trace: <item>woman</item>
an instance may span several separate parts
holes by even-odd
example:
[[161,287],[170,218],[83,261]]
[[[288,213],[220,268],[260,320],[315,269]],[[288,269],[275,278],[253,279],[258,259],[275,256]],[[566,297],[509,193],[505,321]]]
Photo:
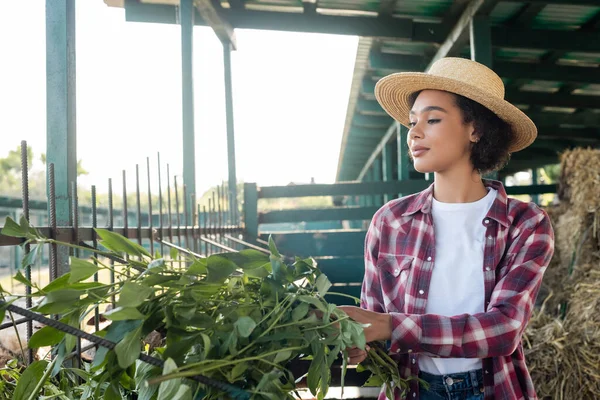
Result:
[[[435,63],[428,73],[400,73],[387,76],[378,82],[375,89],[377,100],[390,116],[409,128],[408,144],[415,169],[421,173],[434,173],[434,183],[422,192],[387,202],[373,217],[365,240],[365,270],[360,307],[341,307],[352,319],[370,325],[365,331],[367,341],[387,341],[404,377],[418,377],[429,383],[428,391],[413,378],[407,399],[472,399],[499,400],[538,399],[524,360],[521,338],[530,318],[545,270],[553,254],[554,234],[547,214],[535,204],[508,198],[501,182],[481,178],[483,174],[500,169],[513,153],[531,145],[537,134],[536,127],[526,115],[504,100],[504,87],[500,78],[488,68],[473,61],[457,58],[445,58]],[[358,348],[349,349],[350,363],[355,364],[365,359],[366,353]],[[404,398],[397,391],[393,400]],[[379,400],[387,399],[382,389]]]

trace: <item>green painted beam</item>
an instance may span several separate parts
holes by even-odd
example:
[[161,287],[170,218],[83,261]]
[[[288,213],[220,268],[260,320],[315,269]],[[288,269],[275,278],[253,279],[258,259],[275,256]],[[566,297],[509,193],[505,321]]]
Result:
[[[395,138],[396,127],[393,123],[388,129],[386,133],[377,146],[372,150],[368,148],[364,150],[371,151],[371,153],[369,157],[358,176],[356,180],[362,180],[365,175],[372,167],[382,152],[384,147],[391,141]],[[381,180],[381,178],[377,178],[379,179],[374,180]]]
[[471,20],[469,26],[471,59],[476,61],[490,68],[493,68],[493,62],[490,19],[488,16],[476,15]]
[[[394,164],[394,153],[393,148],[396,144],[395,140],[382,147],[382,154],[382,180],[388,182],[393,180]],[[389,201],[395,197],[395,196],[389,194],[385,194],[383,199],[385,203],[389,202]]]
[[427,184],[419,180],[412,180],[396,181],[388,182],[342,182],[334,184],[316,184],[289,186],[271,186],[261,187],[258,193],[259,198],[282,198],[295,197],[318,196],[366,195],[369,194],[393,194],[401,191],[408,192],[417,192],[427,187]]
[[311,257],[326,256],[330,256],[334,255],[338,257],[359,256],[363,255],[364,249],[365,231],[349,231],[334,230],[330,231],[320,231],[296,232],[284,233],[272,232],[261,234],[261,238],[267,238],[270,233],[277,247],[282,254],[289,256]]
[[337,207],[335,208],[313,209],[296,209],[272,211],[259,213],[259,224],[283,223],[300,222],[329,221],[356,220],[370,220],[378,208],[376,207]]
[[[600,84],[600,75],[597,68],[593,67],[579,67],[550,64],[550,65],[535,63],[496,61],[493,64],[493,68],[496,73],[503,78],[512,79],[535,80],[543,80],[591,84]],[[401,65],[401,57],[391,55],[381,62],[382,69],[387,70],[396,70],[395,65]],[[362,88],[363,93],[373,93],[375,85],[375,81],[370,76],[366,76],[363,81]]]
[[561,125],[569,125],[587,127],[600,127],[600,113],[576,113],[572,114],[553,112],[534,112],[526,114],[536,123],[538,127],[551,127]]
[[393,70],[398,72],[403,71],[423,71],[427,65],[423,56],[419,55],[396,54],[386,53],[375,51],[371,51],[369,55],[369,67],[372,69],[390,69],[386,66],[394,65]]
[[353,126],[351,128],[349,138],[351,137],[355,138],[368,139],[373,138],[379,140],[385,135],[387,129],[375,128],[366,128]]
[[[409,174],[411,162],[409,156],[408,151],[409,151],[407,143],[408,129],[398,123],[398,127],[396,131],[397,157],[398,155],[398,180],[403,181],[407,179]],[[405,191],[400,193],[406,193]]]
[[[230,23],[233,28],[322,33],[348,35],[405,39],[433,43],[442,43],[448,36],[448,29],[440,24],[430,23],[415,23],[412,19],[404,18],[379,19],[372,17],[355,16],[351,17],[319,14],[311,15],[299,13],[233,9],[222,9],[222,17]],[[497,27],[492,30],[493,46],[538,49],[547,49],[548,41],[552,42],[552,48],[559,50],[563,48],[572,51],[600,51],[599,33],[591,33],[592,36],[586,36],[579,32],[540,30],[507,29],[503,27]],[[174,24],[177,23],[176,6],[144,3],[133,0],[124,0],[126,21]],[[204,26],[208,24],[201,18],[196,18],[195,24]]]
[[194,106],[193,60],[193,46],[194,8],[194,0],[181,0],[179,10],[181,50],[182,84],[182,126],[183,130],[182,134],[183,140],[183,182],[186,188],[187,198],[183,204],[187,204],[187,211],[188,215],[193,215],[194,211],[194,206],[191,200],[196,194],[196,178],[195,159],[196,149],[195,145]]
[[[211,27],[224,46],[230,47],[234,50],[236,50],[237,46],[234,30],[230,23],[221,16],[222,8],[219,3],[213,2],[210,0],[194,0],[194,5],[204,21]],[[218,4],[218,10],[214,5]]]
[[364,259],[362,255],[361,256],[339,257],[334,256],[326,257],[319,257],[315,258],[318,267],[322,272],[326,274],[329,279],[332,283],[343,283],[362,282],[364,277]]
[[392,121],[393,121],[391,117],[387,116],[379,116],[363,115],[354,113],[352,121],[353,126],[357,127],[372,128],[383,128],[386,130],[388,129]]
[[258,238],[258,191],[256,183],[244,183],[244,207],[243,205],[245,231],[253,238]]
[[[54,164],[55,188],[56,222],[58,226],[72,226],[72,212],[71,183],[77,183],[76,106],[76,47],[75,0],[58,1],[46,0],[46,90],[47,148],[46,153],[47,165]],[[69,250],[61,246],[57,251],[58,276],[68,273],[69,267]],[[48,187],[47,192],[49,202],[50,191]],[[48,186],[51,180],[47,179]]]

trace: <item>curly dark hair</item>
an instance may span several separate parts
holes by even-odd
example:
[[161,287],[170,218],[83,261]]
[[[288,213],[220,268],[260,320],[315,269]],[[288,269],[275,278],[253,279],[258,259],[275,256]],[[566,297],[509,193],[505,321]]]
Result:
[[[474,123],[475,132],[479,134],[479,141],[473,145],[470,158],[474,168],[478,170],[481,175],[502,169],[506,165],[510,159],[509,146],[512,141],[514,135],[511,126],[486,107],[472,100],[460,95],[454,93],[450,93],[455,97],[457,106],[462,112],[464,123]],[[411,108],[421,91],[412,94],[409,99],[410,103]]]

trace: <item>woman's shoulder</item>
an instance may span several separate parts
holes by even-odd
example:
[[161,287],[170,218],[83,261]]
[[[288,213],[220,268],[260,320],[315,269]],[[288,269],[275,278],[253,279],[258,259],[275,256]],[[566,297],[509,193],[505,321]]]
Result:
[[511,223],[511,226],[519,231],[529,229],[533,229],[541,224],[546,224],[551,229],[550,219],[546,211],[540,206],[534,202],[528,201],[524,201],[519,199],[508,197],[507,204],[508,218]]
[[411,214],[420,203],[422,195],[426,191],[422,191],[416,193],[393,199],[383,204],[375,213],[373,219],[374,221],[383,222],[388,222],[405,217]]

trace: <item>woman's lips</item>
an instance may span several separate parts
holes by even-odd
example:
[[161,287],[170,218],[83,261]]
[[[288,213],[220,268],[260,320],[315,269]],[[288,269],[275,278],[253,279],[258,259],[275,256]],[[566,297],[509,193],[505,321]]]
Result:
[[421,156],[429,150],[428,148],[417,146],[419,147],[414,147],[411,151],[412,156],[416,158]]

